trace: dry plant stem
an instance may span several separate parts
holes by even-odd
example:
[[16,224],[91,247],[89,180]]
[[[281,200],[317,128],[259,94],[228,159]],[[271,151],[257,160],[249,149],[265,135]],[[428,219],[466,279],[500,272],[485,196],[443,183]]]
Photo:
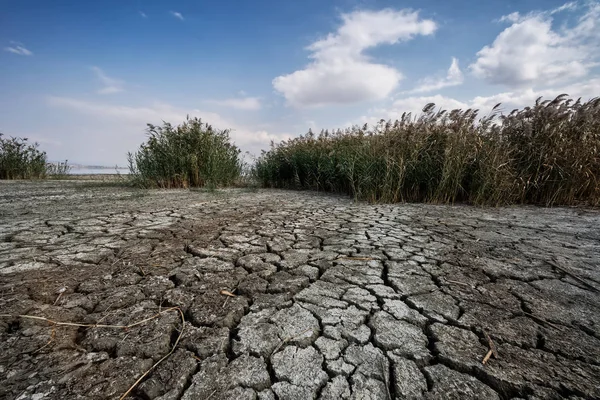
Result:
[[493,354],[494,358],[498,358],[498,355],[495,344],[485,330],[483,330],[483,332],[488,342],[489,351],[488,351],[486,355],[482,361],[482,364],[485,365]]
[[482,361],[482,364],[485,365],[490,358],[493,353],[492,350],[489,350],[486,355]]
[[185,325],[185,319],[184,315],[182,311],[179,307],[175,307],[164,311],[173,310],[177,310],[179,313],[181,318],[182,326],[178,336],[170,351],[164,356],[159,360],[150,368],[136,380],[136,382],[121,396],[119,400],[125,399],[142,380],[153,370],[161,363],[171,355],[175,350],[183,334]]
[[142,320],[129,325],[115,325],[93,324],[88,324],[56,321],[43,317],[28,315],[20,315],[0,314],[0,317],[5,318],[21,318],[45,321],[49,323],[53,324],[57,326],[73,326],[78,327],[101,328],[113,328],[128,329],[145,323],[156,318],[162,314],[170,311],[179,310],[179,307],[171,307]]
[[[28,315],[19,315],[1,314],[0,318],[21,318],[44,321],[54,325],[55,326],[72,326],[77,327],[100,328],[127,329],[140,325],[157,318],[162,314],[167,312],[176,311],[179,313],[181,320],[182,326],[178,336],[170,351],[139,377],[133,385],[121,396],[119,400],[125,399],[146,376],[174,352],[183,334],[185,325],[185,318],[182,310],[178,307],[172,307],[156,313],[152,316],[128,325],[115,325],[89,324],[66,322],[55,321],[48,318]],[[53,341],[53,337],[51,337],[50,341],[35,352],[39,351],[47,346]]]
[[597,292],[600,292],[600,289],[597,288],[578,276],[574,273],[564,268],[559,265],[558,264],[556,260],[550,261],[547,260],[546,262],[553,267],[557,269],[570,276],[587,287]]
[[547,325],[557,330],[562,331],[563,331],[563,328],[557,325],[539,317],[527,312],[522,312],[522,314],[527,316],[538,322],[543,325]]
[[456,284],[465,286],[470,287],[472,287],[472,285],[462,282],[446,279],[445,279],[447,282]]
[[57,328],[53,327],[51,332],[51,336],[48,342],[44,345],[38,349],[33,352],[32,354],[35,354],[41,351],[45,348],[51,345],[54,340],[55,340],[56,336],[56,329]]
[[56,305],[61,297],[63,293],[64,292],[60,292],[57,297],[54,303],[52,304],[55,305]]
[[284,340],[281,342],[280,343],[271,354],[275,354],[281,347],[289,342],[294,340],[302,336],[306,333],[311,331],[313,329],[307,329],[305,330],[299,334],[293,337],[289,337]]

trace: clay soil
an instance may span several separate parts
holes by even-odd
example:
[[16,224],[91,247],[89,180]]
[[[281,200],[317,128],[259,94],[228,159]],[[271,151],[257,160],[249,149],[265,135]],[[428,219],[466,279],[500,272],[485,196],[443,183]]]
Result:
[[600,211],[591,209],[522,207],[490,208],[420,204],[370,205],[322,193],[260,190],[137,190],[101,181],[0,182],[0,399],[117,399],[127,393],[130,399],[283,399],[600,399]]

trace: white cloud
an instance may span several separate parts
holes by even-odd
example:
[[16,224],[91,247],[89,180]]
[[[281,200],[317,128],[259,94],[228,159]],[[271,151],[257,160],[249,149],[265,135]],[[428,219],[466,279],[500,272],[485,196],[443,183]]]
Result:
[[182,21],[184,21],[184,18],[182,14],[178,12],[172,11],[170,11],[170,14],[174,17],[181,20]]
[[146,16],[145,12],[141,11],[139,11],[140,16],[144,18],[147,18],[147,14]]
[[[118,132],[122,136],[137,135],[145,128],[147,123],[160,124],[164,121],[177,125],[185,121],[186,117],[197,117],[219,129],[231,129],[230,135],[234,142],[244,151],[248,150],[255,154],[259,154],[260,150],[267,148],[271,140],[277,141],[289,138],[290,134],[274,134],[262,129],[256,129],[233,122],[217,113],[194,109],[186,109],[176,108],[168,104],[158,102],[148,106],[122,106],[106,103],[94,102],[66,97],[50,96],[46,99],[48,105],[58,108],[97,118],[93,126],[101,132],[104,126],[114,134],[115,126],[122,131]],[[117,143],[114,150],[124,154],[123,149],[118,148]],[[139,143],[145,139],[141,135]]]
[[381,119],[390,120],[395,120],[400,118],[403,112],[410,112],[414,115],[420,115],[423,107],[429,103],[435,103],[436,110],[443,109],[447,110],[460,109],[479,109],[481,116],[489,114],[497,104],[501,103],[500,110],[505,113],[509,113],[514,109],[534,105],[537,98],[541,98],[551,100],[561,94],[567,94],[574,99],[581,97],[583,102],[597,96],[600,91],[600,77],[592,79],[560,87],[537,90],[530,88],[520,89],[513,91],[500,93],[489,96],[478,96],[466,101],[462,101],[449,97],[438,95],[433,96],[411,97],[395,100],[390,107],[370,110],[368,114],[358,119],[357,123],[368,123],[374,125]]
[[384,44],[393,44],[411,39],[417,35],[431,35],[436,29],[436,24],[431,20],[421,19],[415,11],[386,9],[379,11],[358,11],[342,15],[342,25],[333,33],[309,46],[313,62],[304,68],[287,75],[278,76],[273,81],[274,88],[284,95],[289,104],[298,107],[353,103],[386,98],[396,87],[403,77],[400,71],[390,66],[373,62],[364,54],[365,50]]
[[4,48],[5,51],[24,56],[31,56],[34,54],[30,50],[25,47],[21,43],[17,42],[11,41],[11,46],[8,46]]
[[458,65],[458,59],[452,57],[452,61],[445,77],[441,78],[426,78],[419,81],[417,87],[408,93],[419,93],[435,91],[443,88],[461,85],[464,80],[463,74]]
[[370,110],[368,116],[363,116],[358,120],[362,124],[366,123],[374,125],[382,119],[389,120],[395,120],[400,118],[404,112],[410,113],[414,116],[420,115],[424,106],[430,103],[436,103],[436,109],[465,109],[469,108],[467,104],[458,100],[440,95],[408,97],[396,100],[387,108],[378,108]]
[[244,97],[240,98],[234,98],[222,100],[210,100],[206,102],[209,103],[221,106],[233,108],[243,110],[258,110],[262,107],[261,103],[260,98],[256,97]]
[[563,12],[568,12],[576,10],[579,8],[579,4],[576,2],[569,2],[550,10],[544,11],[535,11],[522,15],[518,12],[514,12],[507,15],[502,16],[497,22],[507,22],[514,23],[523,21],[531,17],[538,16],[547,17]]
[[502,109],[509,112],[516,108],[521,108],[534,105],[536,99],[540,97],[551,100],[561,94],[566,94],[575,99],[581,97],[582,101],[586,101],[597,96],[600,91],[600,78],[596,77],[591,79],[559,87],[536,90],[529,88],[508,92],[501,93],[490,96],[478,96],[474,98],[469,102],[469,106],[473,108],[479,109],[483,112],[488,113],[497,103],[502,103]]
[[99,94],[111,94],[121,92],[123,91],[123,82],[119,80],[107,76],[101,68],[94,66],[90,68],[96,74],[98,78],[103,85],[103,87],[96,92]]
[[578,8],[578,4],[576,1],[572,1],[564,4],[550,11],[550,15],[566,11],[570,11],[574,10]]
[[571,10],[576,6],[568,4],[548,12],[531,13],[525,16],[515,13],[502,17],[501,20],[512,24],[498,35],[492,45],[483,47],[477,54],[478,58],[470,67],[475,76],[491,83],[504,85],[513,88],[537,85],[550,85],[587,76],[591,68],[597,65],[600,39],[600,3],[589,3],[586,11],[573,26],[564,26],[558,29],[553,29],[551,14]]
[[93,102],[66,97],[50,96],[47,99],[48,104],[52,106],[70,109],[78,112],[103,118],[116,119],[131,123],[139,123],[143,127],[148,123],[159,123],[163,120],[174,123],[182,122],[186,117],[186,112],[161,103],[157,103],[149,107],[141,107],[119,106],[110,104]]

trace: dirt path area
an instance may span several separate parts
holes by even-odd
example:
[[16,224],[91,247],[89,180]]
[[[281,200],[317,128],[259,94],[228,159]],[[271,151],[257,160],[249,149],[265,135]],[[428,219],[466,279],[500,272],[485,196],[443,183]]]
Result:
[[[600,398],[600,211],[522,207],[490,209],[428,205],[371,205],[355,203],[346,198],[307,192],[226,190],[213,193],[201,191],[141,191],[80,182],[0,182],[0,315],[0,341],[0,399],[92,399],[119,398],[149,371],[128,397],[141,399],[282,400],[327,399],[571,399]],[[57,322],[74,322],[88,326],[64,325],[16,315],[38,316]]]

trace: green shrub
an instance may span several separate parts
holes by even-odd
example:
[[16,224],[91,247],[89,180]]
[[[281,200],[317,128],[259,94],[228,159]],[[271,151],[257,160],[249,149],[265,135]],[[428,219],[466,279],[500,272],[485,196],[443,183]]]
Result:
[[240,150],[231,143],[228,130],[217,130],[197,118],[189,119],[177,127],[165,122],[162,127],[148,124],[147,132],[150,138],[134,153],[129,153],[128,156],[131,178],[140,185],[149,187],[172,188],[229,186],[234,183],[240,175],[242,166],[239,156]]
[[38,150],[38,143],[29,144],[27,138],[4,138],[2,133],[0,133],[0,179],[35,179],[44,178],[46,174],[46,153],[42,151]]
[[314,135],[311,131],[306,135],[280,143],[261,155],[255,166],[256,173],[263,186],[331,191],[351,194],[357,198],[375,202],[420,201],[450,203],[457,201],[492,205],[519,203],[552,204],[600,204],[600,98],[583,103],[567,99],[564,94],[551,101],[536,101],[535,105],[502,116],[497,105],[489,116],[478,119],[478,110],[434,111],[435,104],[428,104],[417,118],[406,112],[398,121],[382,121],[372,129],[365,126]]

